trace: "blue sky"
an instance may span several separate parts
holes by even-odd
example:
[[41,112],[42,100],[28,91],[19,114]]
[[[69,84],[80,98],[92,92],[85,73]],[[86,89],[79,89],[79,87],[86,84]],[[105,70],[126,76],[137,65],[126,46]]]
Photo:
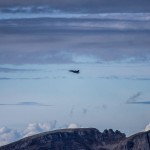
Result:
[[[142,1],[138,0],[135,6],[130,0],[125,2],[115,0],[107,3],[102,0],[98,1],[94,0],[91,8],[91,2],[86,0],[86,4],[80,1],[64,2],[32,1],[20,1],[16,0],[12,2],[7,0],[4,2],[0,2],[0,89],[0,116],[1,120],[0,125],[0,145],[10,142],[31,134],[52,129],[64,128],[69,126],[88,127],[96,127],[101,131],[107,128],[117,129],[130,135],[136,132],[143,131],[145,127],[150,121],[149,112],[150,114],[150,96],[149,92],[150,86],[150,23],[149,0]],[[80,74],[74,74],[68,71],[69,69],[80,70]]]
[[[0,88],[1,90],[1,104],[9,104],[7,105],[1,105],[1,126],[6,126],[15,128],[16,125],[21,127],[23,124],[25,125],[31,122],[44,122],[53,120],[57,120],[60,125],[68,124],[73,122],[81,125],[84,127],[96,127],[102,130],[106,128],[110,128],[119,129],[125,132],[130,133],[142,130],[149,121],[149,105],[143,104],[131,104],[127,102],[132,102],[132,98],[136,94],[134,101],[144,102],[145,101],[149,101],[150,75],[149,63],[139,64],[130,64],[126,63],[120,64],[116,63],[102,64],[97,64],[63,64],[55,65],[57,64],[41,65],[30,65],[8,66],[12,68],[16,67],[19,71],[19,68],[26,70],[30,68],[30,70],[37,69],[37,71],[30,71],[2,72],[1,76],[6,78],[1,80]],[[17,105],[8,105],[11,104],[17,104],[22,102],[32,102],[39,103],[43,105],[49,105],[51,106]],[[73,68],[82,70],[80,74],[71,74],[68,70]]]

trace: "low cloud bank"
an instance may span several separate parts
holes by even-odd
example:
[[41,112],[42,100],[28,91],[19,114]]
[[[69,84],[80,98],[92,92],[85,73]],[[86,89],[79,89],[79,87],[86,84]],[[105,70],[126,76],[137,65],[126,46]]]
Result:
[[20,138],[20,134],[17,130],[13,130],[6,127],[2,127],[1,129],[0,127],[0,146],[10,143],[14,141],[15,141]]
[[[18,130],[11,129],[7,127],[1,127],[0,130],[0,146],[5,145],[18,140],[22,138],[23,138],[36,134],[43,132],[49,131],[57,129],[61,129],[58,127],[57,126],[57,122],[55,119],[54,121],[42,123],[29,123],[25,129],[20,131]],[[80,127],[79,125],[74,123],[71,123],[67,125],[67,128],[76,128]],[[61,128],[65,128],[66,126],[65,124],[64,127],[62,126]]]

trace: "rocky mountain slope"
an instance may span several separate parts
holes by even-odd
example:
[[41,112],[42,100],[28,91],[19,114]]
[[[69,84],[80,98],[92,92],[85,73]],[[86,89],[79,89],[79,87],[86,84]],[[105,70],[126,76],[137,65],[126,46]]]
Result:
[[146,132],[139,133],[127,138],[119,143],[116,148],[116,150],[150,150],[150,131]]
[[121,133],[120,131],[106,130],[102,133],[96,129],[94,128],[79,128],[77,129],[65,129],[47,132],[32,136],[23,139],[5,146],[0,147],[0,150],[150,150],[150,141],[149,143],[150,136],[150,132],[139,133],[128,138],[125,137],[125,134]]

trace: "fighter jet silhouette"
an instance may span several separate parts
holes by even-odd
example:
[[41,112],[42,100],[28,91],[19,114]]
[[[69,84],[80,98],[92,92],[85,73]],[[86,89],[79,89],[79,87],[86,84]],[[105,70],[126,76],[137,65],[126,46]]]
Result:
[[74,73],[79,74],[80,72],[80,70],[70,70],[68,71]]

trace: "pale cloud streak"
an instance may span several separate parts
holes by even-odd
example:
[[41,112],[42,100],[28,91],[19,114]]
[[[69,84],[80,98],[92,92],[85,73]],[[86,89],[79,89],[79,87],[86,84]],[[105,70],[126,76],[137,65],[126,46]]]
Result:
[[139,99],[139,98],[142,94],[142,92],[140,91],[130,97],[129,98],[127,101],[127,103],[136,103]]
[[[51,79],[48,77],[30,77],[32,78],[26,77],[20,78],[6,77],[0,77],[0,80],[40,80]],[[54,79],[56,78],[54,77],[53,77]]]
[[129,98],[126,102],[128,104],[139,104],[150,105],[150,101],[144,101],[140,99],[144,99],[140,97],[144,94],[140,91],[138,92],[130,97]]
[[33,72],[40,71],[42,70],[34,69],[22,69],[12,68],[0,67],[0,72],[9,73],[11,73],[16,72],[14,73],[19,72]]
[[41,106],[54,106],[52,105],[44,104],[36,102],[21,102],[19,103],[6,103],[8,104],[4,103],[1,103],[0,106],[38,106],[36,107]]

